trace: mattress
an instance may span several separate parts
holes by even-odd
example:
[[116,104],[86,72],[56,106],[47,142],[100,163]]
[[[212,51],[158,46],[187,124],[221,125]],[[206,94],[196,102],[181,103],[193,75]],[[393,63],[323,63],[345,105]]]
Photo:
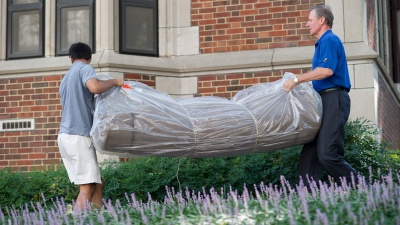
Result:
[[[231,100],[219,97],[174,98],[167,94],[158,91],[140,82],[126,81],[130,88],[115,87],[104,93],[96,96],[96,107],[91,135],[96,150],[103,154],[117,155],[121,157],[152,156],[202,158],[207,157],[224,157],[273,151],[306,143],[314,139],[320,127],[322,112],[322,100],[309,83],[298,84],[291,92],[286,92],[283,88],[283,82],[287,79],[295,77],[293,73],[285,73],[282,79],[270,83],[254,85],[238,92]],[[99,79],[110,79],[106,75]]]

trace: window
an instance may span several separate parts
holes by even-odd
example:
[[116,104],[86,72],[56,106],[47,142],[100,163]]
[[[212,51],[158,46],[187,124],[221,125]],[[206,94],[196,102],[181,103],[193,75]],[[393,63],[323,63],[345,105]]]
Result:
[[31,57],[42,57],[44,53],[44,0],[8,0],[7,27],[7,59],[13,59]]
[[120,51],[122,53],[142,55],[157,56],[158,54],[158,19],[157,0],[121,0],[120,3]]
[[396,0],[391,0],[391,21],[392,35],[393,33],[392,40],[392,50],[393,64],[392,62],[393,68],[393,81],[396,83],[400,83],[400,30],[400,3]]
[[378,49],[378,53],[384,64],[384,65],[388,66],[388,52],[387,48],[388,44],[387,37],[387,22],[386,5],[384,1],[377,1],[377,26]]
[[56,55],[68,55],[69,47],[74,43],[78,42],[82,42],[88,44],[91,48],[93,52],[95,52],[94,45],[94,27],[95,29],[94,20],[94,0],[57,0],[56,25]]

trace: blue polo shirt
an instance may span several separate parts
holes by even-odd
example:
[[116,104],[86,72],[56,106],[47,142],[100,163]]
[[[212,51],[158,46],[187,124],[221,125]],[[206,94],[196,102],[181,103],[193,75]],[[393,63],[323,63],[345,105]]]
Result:
[[342,42],[330,29],[321,36],[315,45],[315,51],[312,62],[312,68],[313,70],[318,67],[327,68],[331,69],[333,71],[333,75],[325,79],[312,81],[313,87],[317,92],[321,91],[325,89],[336,87],[343,87],[349,92],[351,87],[345,51]]

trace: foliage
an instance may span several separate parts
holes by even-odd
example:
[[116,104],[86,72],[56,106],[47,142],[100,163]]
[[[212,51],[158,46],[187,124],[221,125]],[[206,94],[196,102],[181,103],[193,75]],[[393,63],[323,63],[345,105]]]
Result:
[[313,185],[310,192],[303,186],[293,189],[288,181],[283,178],[281,180],[282,186],[278,188],[271,185],[258,184],[251,188],[245,187],[242,192],[228,189],[222,189],[218,191],[213,188],[197,193],[187,189],[176,193],[168,191],[163,201],[154,201],[150,199],[146,201],[139,201],[133,194],[125,205],[116,200],[115,205],[108,201],[102,209],[89,209],[82,212],[72,212],[68,204],[58,199],[50,206],[39,204],[33,205],[33,210],[24,207],[18,208],[6,208],[5,211],[0,210],[0,224],[7,224],[134,224],[297,224],[301,225],[312,224],[318,225],[323,224],[398,224],[400,220],[398,216],[400,193],[399,181],[389,173],[388,175],[368,186],[363,181],[353,187],[346,185],[339,187],[332,183],[325,183],[319,187]]
[[[215,158],[177,158],[155,157],[134,158],[125,163],[115,162],[106,162],[101,169],[102,176],[105,181],[104,198],[111,199],[114,203],[118,200],[123,204],[127,203],[127,198],[134,192],[136,199],[147,200],[150,193],[154,200],[162,201],[167,193],[166,186],[178,192],[187,188],[196,192],[201,192],[212,187],[219,189],[243,191],[245,186],[262,183],[280,186],[280,177],[284,176],[291,184],[297,183],[297,166],[301,145],[296,147],[260,154],[252,154],[235,157]],[[63,197],[65,201],[70,202],[76,198],[78,190],[76,186],[70,183],[65,170],[62,166],[59,170],[52,169],[45,171],[37,171],[28,173],[22,172],[12,172],[8,170],[0,170],[0,207],[11,206],[20,206],[27,202],[45,201],[46,204],[51,204],[53,199]],[[345,159],[358,171],[365,175],[370,175],[372,179],[377,179],[391,170],[398,173],[400,165],[400,150],[389,150],[376,139],[377,129],[365,120],[349,121],[346,126],[345,151]]]
[[346,127],[345,150],[345,158],[357,171],[365,176],[371,176],[370,179],[379,179],[382,174],[387,174],[391,171],[395,173],[400,172],[400,150],[387,150],[385,142],[381,142],[377,140],[377,135],[379,134],[379,130],[367,120],[357,119],[349,122]]
[[278,183],[281,175],[294,180],[297,176],[295,167],[297,163],[299,148],[296,147],[270,153],[246,155],[236,157],[214,158],[179,158],[155,157],[135,158],[125,163],[117,163],[109,162],[104,165],[102,172],[106,185],[104,192],[104,197],[108,199],[118,199],[125,203],[125,194],[135,193],[136,197],[143,199],[147,198],[149,192],[154,200],[162,200],[166,194],[166,186],[179,190],[188,188],[197,192],[201,192],[203,188],[208,189],[212,187],[238,190],[242,191],[245,184],[252,185],[262,181],[266,183]]
[[35,171],[27,173],[25,172],[14,172],[8,169],[4,170],[0,170],[0,206],[9,206],[13,205],[18,206],[30,201],[37,202],[42,201],[44,195],[51,198],[63,195],[68,202],[77,197],[77,189],[69,181],[65,169],[60,169],[56,171],[53,166],[53,168],[47,171]]
[[158,197],[163,198],[157,194],[161,191],[159,189],[164,190],[165,185],[170,184],[175,177],[177,167],[178,159],[172,158],[164,158],[149,157],[145,158],[135,158],[125,163],[109,162],[104,164],[101,172],[105,183],[104,198],[109,199],[125,199],[125,194],[129,195],[134,192],[138,198],[145,199],[147,198],[147,193],[151,193]]

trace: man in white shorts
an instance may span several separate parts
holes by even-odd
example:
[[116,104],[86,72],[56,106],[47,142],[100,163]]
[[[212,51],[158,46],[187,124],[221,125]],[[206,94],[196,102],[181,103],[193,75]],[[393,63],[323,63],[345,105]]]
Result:
[[103,207],[103,189],[104,185],[100,175],[100,171],[95,150],[89,133],[91,129],[93,121],[93,113],[95,109],[94,100],[94,94],[99,94],[104,92],[115,86],[124,86],[124,79],[98,80],[93,67],[89,65],[92,58],[92,52],[90,47],[86,44],[78,42],[79,43],[72,44],[69,50],[69,55],[72,65],[69,70],[63,78],[60,85],[59,91],[61,99],[62,109],[62,116],[58,138],[58,144],[61,156],[71,182],[79,186],[79,193],[74,208],[75,212],[91,206]]

